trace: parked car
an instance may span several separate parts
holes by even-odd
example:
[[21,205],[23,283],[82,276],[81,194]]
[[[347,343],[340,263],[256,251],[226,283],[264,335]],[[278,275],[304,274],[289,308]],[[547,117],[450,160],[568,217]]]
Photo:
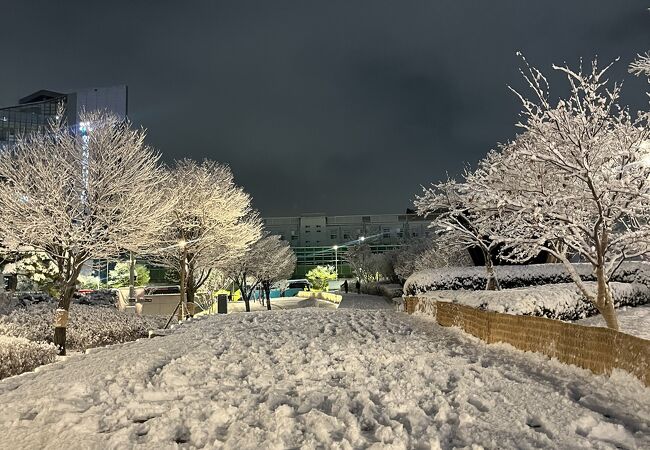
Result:
[[180,286],[176,285],[170,286],[147,286],[144,290],[144,294],[141,300],[144,315],[170,315],[176,308],[180,300]]
[[311,291],[311,283],[307,280],[288,280],[287,285],[282,292],[282,297],[291,297],[296,296],[298,292],[303,291]]

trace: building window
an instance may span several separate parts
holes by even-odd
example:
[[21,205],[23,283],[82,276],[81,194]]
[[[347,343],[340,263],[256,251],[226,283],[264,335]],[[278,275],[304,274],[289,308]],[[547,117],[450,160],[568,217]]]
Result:
[[337,237],[337,235],[335,234],[331,234],[330,237],[332,239],[336,239]]

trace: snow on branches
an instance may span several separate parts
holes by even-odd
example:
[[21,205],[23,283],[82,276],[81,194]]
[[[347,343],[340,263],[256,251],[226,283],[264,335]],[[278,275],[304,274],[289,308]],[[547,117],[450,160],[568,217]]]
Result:
[[0,155],[0,209],[2,213],[1,231],[7,242],[31,246],[36,251],[43,251],[56,265],[58,270],[59,306],[67,310],[82,265],[90,258],[113,256],[125,249],[136,250],[156,239],[165,223],[166,209],[161,202],[162,194],[159,183],[166,178],[158,163],[159,155],[144,144],[145,131],[131,128],[130,123],[110,114],[101,112],[86,112],[81,114],[84,130],[70,130],[63,121],[50,123],[46,133],[19,137],[15,145],[4,149]]
[[[450,179],[445,182],[434,184],[428,188],[423,188],[423,195],[417,196],[414,203],[419,214],[432,219],[431,227],[439,234],[438,242],[439,246],[457,250],[461,249],[478,248],[482,252],[488,277],[487,289],[499,289],[498,281],[494,268],[493,253],[499,243],[493,238],[494,228],[498,223],[492,209],[479,207],[480,201],[475,192],[472,185],[468,183],[459,183]],[[470,173],[466,171],[465,178],[469,177]]]
[[[282,241],[278,235],[266,235],[253,244],[249,250],[241,257],[231,263],[226,271],[227,275],[239,286],[246,306],[246,312],[250,311],[250,299],[257,286],[261,284],[266,292],[268,301],[270,286],[272,282],[288,278],[295,269],[296,261],[296,256],[286,241]],[[266,305],[270,310],[270,302]]]
[[[650,251],[649,201],[650,197],[649,138],[648,116],[646,112],[635,116],[619,104],[620,85],[609,85],[605,77],[608,66],[601,70],[595,61],[588,70],[573,70],[566,66],[553,66],[565,75],[571,89],[569,97],[554,103],[550,100],[547,80],[541,72],[529,66],[524,76],[534,95],[529,99],[517,93],[523,104],[522,121],[518,124],[525,132],[514,141],[502,147],[496,158],[491,154],[467,182],[480,194],[473,197],[479,200],[478,209],[498,214],[500,226],[496,233],[505,245],[501,256],[521,263],[543,250],[563,261],[584,296],[595,304],[611,328],[618,328],[608,281],[624,260],[645,255]],[[591,264],[598,280],[596,292],[581,282],[569,260],[570,255],[578,255]]]
[[193,302],[195,293],[207,279],[212,269],[223,270],[227,265],[243,256],[252,244],[259,239],[261,225],[252,210],[250,196],[234,183],[234,177],[229,167],[206,159],[200,164],[192,160],[185,159],[177,162],[170,174],[167,185],[170,197],[167,201],[171,206],[170,220],[164,232],[160,249],[152,249],[152,259],[178,272],[185,270],[188,302]]

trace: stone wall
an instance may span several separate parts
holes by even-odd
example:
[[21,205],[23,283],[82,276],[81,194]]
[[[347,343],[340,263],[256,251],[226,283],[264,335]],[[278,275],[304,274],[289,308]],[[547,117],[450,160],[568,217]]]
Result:
[[[484,311],[463,305],[447,302],[436,302],[434,309],[430,304],[435,302],[419,302],[416,297],[406,297],[405,302],[405,309],[409,314],[418,311],[435,314],[437,322],[442,326],[456,326],[468,333],[488,343],[507,343],[520,350],[537,352],[557,359],[562,362],[588,369],[597,374],[610,374],[613,369],[622,369],[634,375],[650,387],[650,341],[606,328],[585,326],[538,317],[510,315]],[[428,303],[426,312],[421,308],[424,303]]]

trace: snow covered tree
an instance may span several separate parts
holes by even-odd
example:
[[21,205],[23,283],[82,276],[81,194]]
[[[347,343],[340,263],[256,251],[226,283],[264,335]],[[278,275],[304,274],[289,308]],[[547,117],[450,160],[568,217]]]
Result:
[[396,251],[394,270],[396,274],[402,282],[414,273],[421,270],[448,267],[459,267],[471,265],[471,260],[466,249],[456,246],[444,245],[439,239],[423,238],[412,241]]
[[272,283],[289,278],[295,270],[297,258],[290,246],[288,242],[281,240],[280,236],[272,235],[265,238],[266,242],[263,249],[267,256],[267,260],[260,268],[259,272],[253,275],[260,280],[260,282],[266,297],[267,310],[271,310],[270,293]]
[[261,227],[256,215],[252,212],[250,196],[234,183],[234,178],[229,166],[206,160],[199,164],[189,159],[184,159],[176,163],[168,182],[171,195],[167,202],[172,204],[171,221],[165,231],[163,248],[153,254],[152,258],[162,265],[177,271],[181,276],[181,289],[184,309],[191,315],[196,292],[205,283],[213,269],[224,270],[227,266],[245,255],[252,243],[259,239]]
[[354,245],[349,245],[344,257],[352,266],[356,275],[359,280],[366,282],[372,281],[374,278],[371,261],[373,254],[370,245],[364,242]]
[[290,276],[295,267],[296,257],[286,242],[281,241],[278,235],[267,235],[256,241],[243,256],[234,261],[227,267],[226,272],[231,279],[238,285],[245,303],[246,311],[250,313],[250,300],[255,289],[263,283],[267,283],[269,290],[271,282]]
[[[493,216],[492,209],[480,208],[469,183],[460,183],[449,179],[445,182],[434,184],[428,188],[423,188],[423,195],[417,196],[414,203],[420,215],[433,218],[430,226],[439,234],[437,239],[439,247],[447,247],[449,251],[466,250],[472,248],[479,248],[483,256],[488,281],[485,289],[499,289],[498,279],[494,267],[493,255],[499,244],[493,237],[493,229],[498,223]],[[468,171],[464,177],[471,176]]]
[[[514,142],[503,148],[501,162],[483,173],[482,182],[486,188],[481,196],[485,207],[509,212],[506,218],[510,222],[502,236],[505,240],[504,257],[516,261],[524,261],[541,251],[546,251],[564,263],[581,292],[600,311],[609,328],[618,329],[609,281],[624,260],[644,256],[650,251],[650,225],[648,221],[650,210],[650,169],[648,165],[650,131],[647,111],[635,116],[618,104],[620,85],[609,86],[605,76],[608,67],[599,70],[595,61],[586,72],[581,68],[575,71],[565,66],[553,68],[566,76],[571,89],[570,98],[551,104],[547,80],[539,70],[529,67],[525,77],[534,94],[533,101],[518,94],[523,104],[523,121],[518,125],[526,131]],[[595,291],[582,282],[567,256],[567,250],[592,264],[598,286]]]
[[[629,68],[629,72],[637,76],[644,76],[648,77],[648,81],[650,84],[650,52],[647,52],[643,55],[638,55],[638,58],[630,64]],[[650,93],[646,94],[650,97]]]
[[130,123],[108,113],[98,112],[83,112],[80,128],[73,131],[62,121],[52,122],[44,134],[19,137],[15,145],[0,150],[0,207],[2,218],[0,233],[9,241],[30,246],[46,254],[56,265],[58,273],[56,281],[59,292],[59,308],[56,315],[54,341],[65,354],[65,332],[70,304],[82,265],[91,258],[100,258],[117,254],[124,249],[138,249],[155,241],[166,220],[167,211],[160,199],[164,195],[159,184],[166,178],[158,163],[159,155],[144,144],[145,131],[131,128]]

